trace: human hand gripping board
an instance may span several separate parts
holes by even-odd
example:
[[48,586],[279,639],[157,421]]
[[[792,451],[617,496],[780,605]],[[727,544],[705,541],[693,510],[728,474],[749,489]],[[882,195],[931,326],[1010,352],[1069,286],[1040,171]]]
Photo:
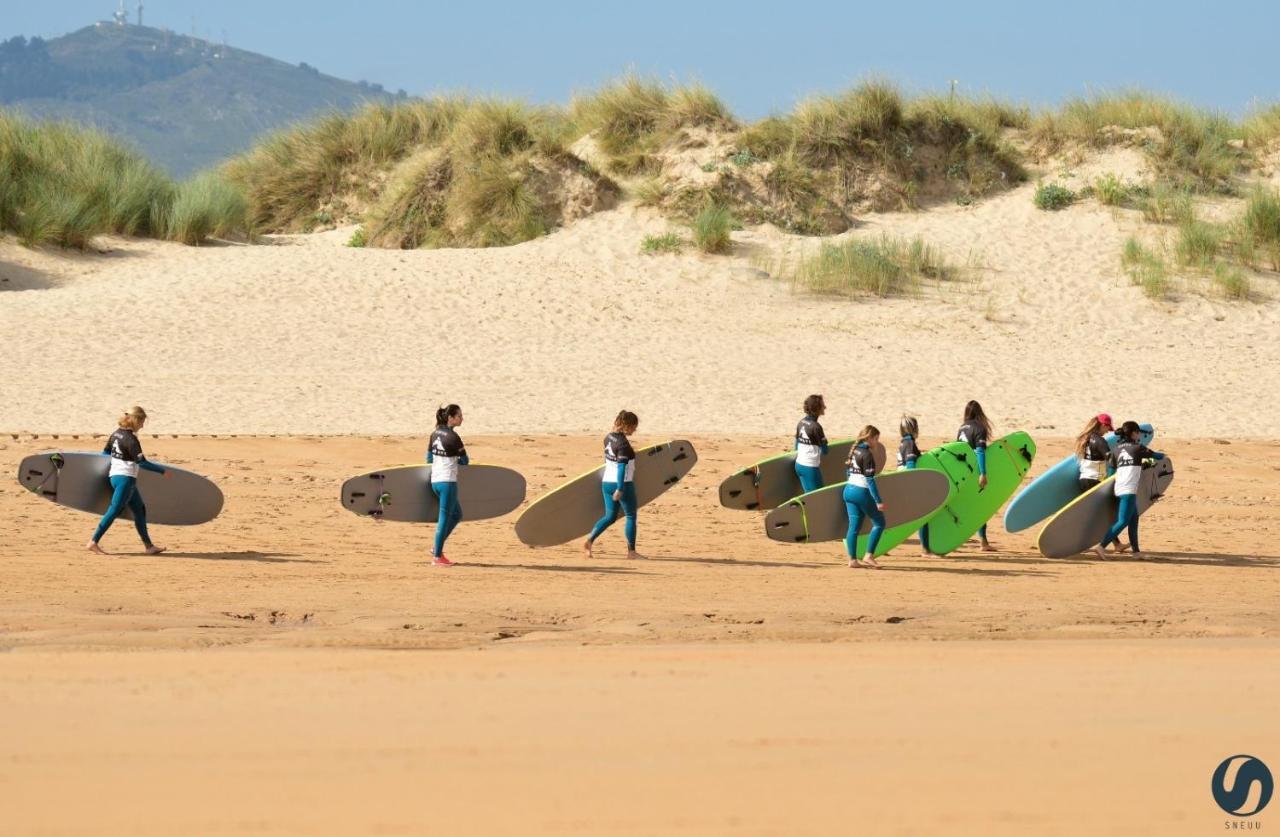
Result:
[[[111,460],[109,455],[96,452],[50,451],[25,457],[19,465],[18,481],[24,488],[50,502],[80,511],[101,515],[109,506],[113,493],[108,476]],[[155,462],[166,470],[166,475],[140,469],[137,489],[145,501],[148,524],[171,525],[196,525],[208,522],[217,517],[223,507],[224,497],[218,486],[208,479],[195,473],[160,462]],[[132,511],[126,507],[120,517],[133,519]]]
[[[565,483],[534,501],[520,516],[515,525],[517,537],[528,546],[539,547],[560,545],[588,535],[595,523],[604,513],[604,503],[601,486],[604,464]],[[634,483],[639,507],[645,505],[672,488],[689,473],[697,462],[697,455],[692,443],[686,440],[675,440],[637,449]]]
[[[412,464],[385,468],[347,479],[341,486],[340,501],[344,508],[356,514],[380,520],[407,522],[437,522],[440,502],[431,486],[431,464]],[[458,496],[467,520],[489,519],[505,515],[513,511],[524,501],[526,494],[526,480],[520,473],[504,467],[476,464],[459,466],[457,474]]]

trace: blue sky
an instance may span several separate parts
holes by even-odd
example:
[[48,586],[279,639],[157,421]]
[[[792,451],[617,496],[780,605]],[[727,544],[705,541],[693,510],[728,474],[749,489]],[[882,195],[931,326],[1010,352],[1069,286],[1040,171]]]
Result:
[[[1280,101],[1280,2],[1031,2],[777,2],[578,2],[410,2],[406,0],[355,0],[345,3],[291,0],[146,0],[146,23],[215,39],[225,34],[232,45],[295,63],[304,61],[333,76],[377,82],[415,94],[443,91],[507,94],[538,101],[560,101],[631,69],[656,77],[701,80],[718,92],[738,114],[750,118],[786,109],[809,93],[836,90],[870,74],[889,77],[909,90],[943,90],[953,78],[967,92],[986,92],[1038,106],[1090,91],[1137,86],[1240,114],[1256,101]],[[117,0],[5,0],[0,37],[61,34],[109,16]]]

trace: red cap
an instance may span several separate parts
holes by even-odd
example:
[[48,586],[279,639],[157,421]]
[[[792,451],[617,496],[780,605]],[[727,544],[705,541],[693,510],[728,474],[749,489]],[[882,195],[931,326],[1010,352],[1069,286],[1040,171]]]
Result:
[[1106,413],[1099,413],[1096,420],[1102,425],[1109,428],[1113,428],[1114,426],[1110,414]]

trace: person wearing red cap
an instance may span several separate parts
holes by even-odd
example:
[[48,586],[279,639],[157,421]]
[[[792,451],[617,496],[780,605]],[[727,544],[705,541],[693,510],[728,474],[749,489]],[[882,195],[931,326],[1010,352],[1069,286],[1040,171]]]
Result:
[[1076,440],[1075,451],[1079,465],[1078,487],[1081,494],[1099,484],[1107,475],[1107,461],[1112,451],[1103,434],[1113,431],[1112,419],[1108,413],[1101,413],[1090,419]]

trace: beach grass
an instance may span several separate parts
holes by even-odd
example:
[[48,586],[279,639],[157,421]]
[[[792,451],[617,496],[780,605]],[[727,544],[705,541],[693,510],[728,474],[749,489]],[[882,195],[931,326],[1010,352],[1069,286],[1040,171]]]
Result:
[[166,228],[168,238],[190,245],[196,245],[210,238],[225,238],[249,229],[249,205],[244,193],[216,172],[205,172],[180,185],[168,213]]
[[646,235],[642,240],[640,249],[642,254],[653,255],[664,253],[677,253],[681,251],[685,242],[683,238],[673,231],[659,235]]
[[1223,241],[1223,234],[1219,227],[1211,223],[1194,218],[1189,218],[1179,224],[1175,250],[1177,261],[1181,266],[1207,269],[1212,267]]
[[730,210],[722,205],[712,203],[707,205],[694,216],[690,224],[694,243],[697,248],[705,253],[717,254],[729,252],[732,246],[731,233],[735,222]]
[[1159,300],[1167,299],[1172,294],[1172,279],[1166,263],[1162,256],[1154,250],[1146,246],[1133,236],[1125,241],[1121,256],[1121,262],[1124,269],[1129,276],[1132,284],[1137,285],[1148,298]]
[[[169,238],[195,244],[210,236],[247,236],[247,218],[227,189],[213,190],[204,177],[180,185],[132,151],[96,130],[58,123],[39,123],[0,112],[0,169],[4,174],[0,187],[0,229],[10,230],[27,246],[49,245],[84,250],[97,235],[112,234],[157,238]],[[200,207],[205,234],[193,227],[172,225],[175,210],[190,218],[198,198],[206,202]]]
[[816,252],[802,259],[792,272],[791,279],[794,286],[815,293],[849,296],[869,295],[879,297],[917,294],[924,280],[943,281],[955,278],[956,272],[937,249],[920,238],[906,239],[884,236],[877,239],[854,239],[822,244]]
[[1073,204],[1077,198],[1076,193],[1070,189],[1059,184],[1039,184],[1034,192],[1033,201],[1037,208],[1048,211],[1055,211],[1063,209]]
[[1229,300],[1242,301],[1251,299],[1253,295],[1252,284],[1247,276],[1238,267],[1220,262],[1215,264],[1212,277],[1215,286],[1222,295]]

